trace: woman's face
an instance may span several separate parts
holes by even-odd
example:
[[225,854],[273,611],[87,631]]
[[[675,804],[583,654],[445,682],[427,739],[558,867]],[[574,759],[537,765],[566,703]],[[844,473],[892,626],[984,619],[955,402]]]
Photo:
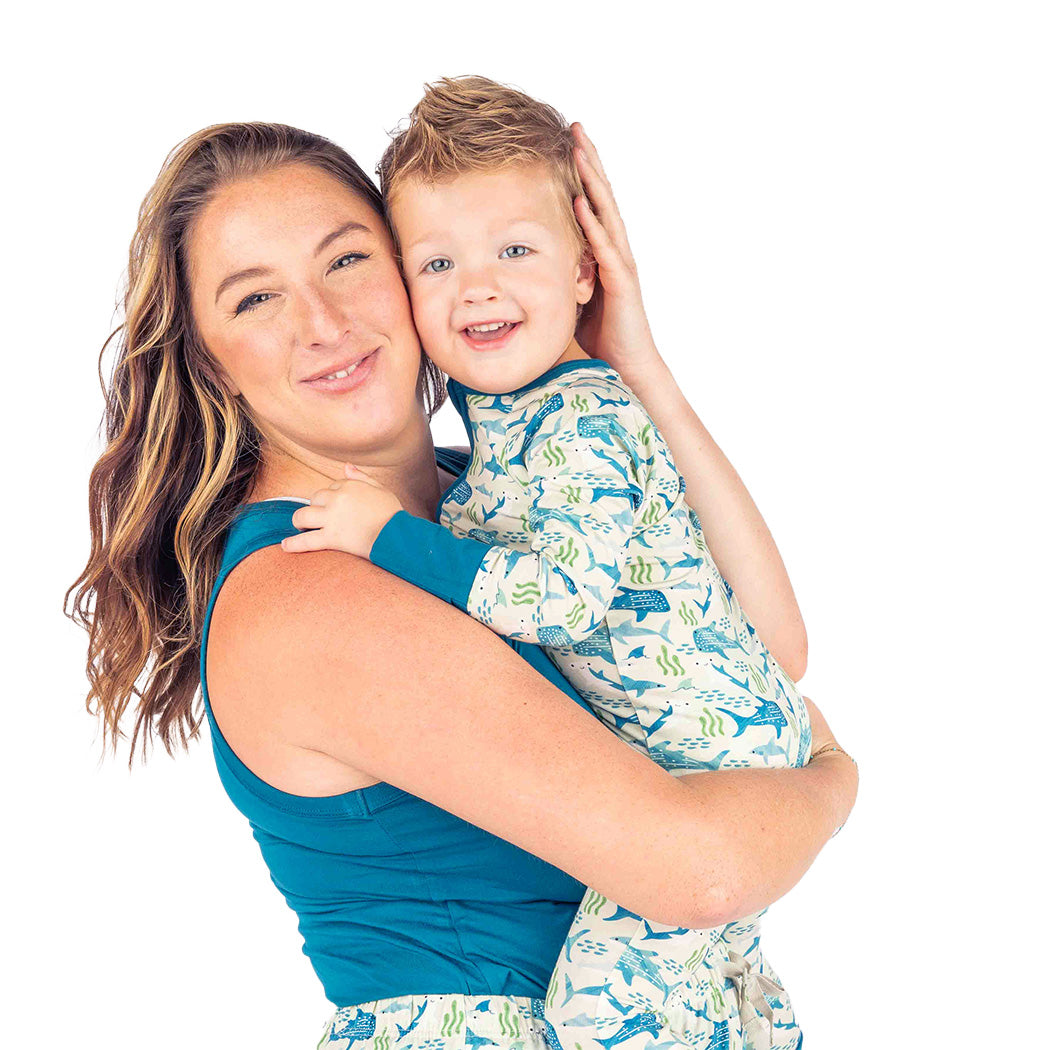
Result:
[[231,390],[243,396],[268,442],[319,467],[317,456],[333,462],[377,462],[405,433],[419,426],[422,415],[417,395],[421,351],[387,227],[373,209],[332,175],[297,162],[224,186],[202,211],[190,232],[187,246],[193,315],[204,343],[221,368]]

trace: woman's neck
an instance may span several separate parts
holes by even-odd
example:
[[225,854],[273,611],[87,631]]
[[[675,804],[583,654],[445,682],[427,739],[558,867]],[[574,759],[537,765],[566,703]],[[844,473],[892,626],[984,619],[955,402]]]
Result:
[[[397,496],[407,512],[432,521],[444,487],[439,474],[429,427],[424,417],[419,424],[383,449],[356,455],[349,461]],[[249,498],[251,502],[278,497],[309,499],[316,491],[344,478],[343,461],[335,460],[303,448],[291,447],[271,440],[265,443],[262,462]]]

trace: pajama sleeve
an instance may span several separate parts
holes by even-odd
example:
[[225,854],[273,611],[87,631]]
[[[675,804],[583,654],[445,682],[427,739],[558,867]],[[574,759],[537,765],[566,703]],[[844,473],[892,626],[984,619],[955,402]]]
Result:
[[[619,590],[638,511],[644,499],[647,468],[630,414],[614,413],[580,414],[555,395],[536,416],[540,421],[511,462],[524,470],[529,480],[531,549],[527,552],[455,536],[435,524],[399,512],[381,532],[371,552],[372,561],[452,603],[507,638],[563,647],[584,639],[600,625]],[[400,557],[396,551],[411,551],[411,557]]]

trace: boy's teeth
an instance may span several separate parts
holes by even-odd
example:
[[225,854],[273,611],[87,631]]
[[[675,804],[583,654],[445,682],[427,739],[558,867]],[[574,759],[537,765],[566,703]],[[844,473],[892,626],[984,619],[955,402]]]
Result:
[[498,322],[489,324],[473,326],[468,326],[468,331],[475,332],[487,332],[494,331],[509,324],[508,322]]

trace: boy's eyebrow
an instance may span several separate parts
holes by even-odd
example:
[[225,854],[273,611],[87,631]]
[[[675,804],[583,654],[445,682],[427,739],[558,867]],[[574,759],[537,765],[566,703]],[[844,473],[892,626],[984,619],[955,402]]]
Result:
[[[442,233],[427,232],[408,243],[402,245],[402,253],[406,252],[430,241],[440,239]],[[538,227],[545,230],[550,229],[549,224],[536,219],[526,218],[514,218],[503,223],[507,227],[528,225]]]
[[[231,273],[221,281],[216,291],[215,300],[216,304],[224,291],[231,286],[243,280],[260,278],[270,275],[273,271],[267,268],[253,267]],[[355,221],[351,220],[326,235],[320,242],[315,250],[315,257],[319,255],[331,244],[345,234],[353,231],[372,232],[369,227]]]

